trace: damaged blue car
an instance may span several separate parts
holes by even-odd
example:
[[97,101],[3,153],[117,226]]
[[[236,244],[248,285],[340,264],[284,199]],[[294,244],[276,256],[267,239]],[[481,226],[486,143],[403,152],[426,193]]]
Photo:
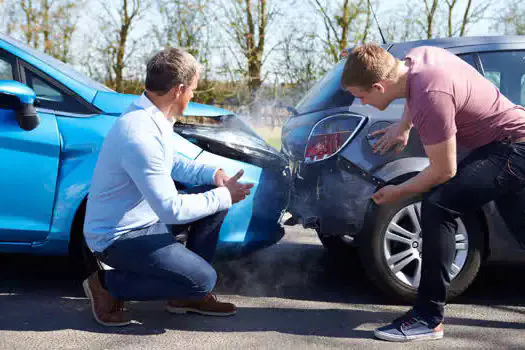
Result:
[[[117,93],[79,73],[70,66],[6,36],[0,35],[0,156],[3,162],[0,177],[0,253],[22,253],[52,255],[69,255],[78,260],[92,259],[83,239],[83,225],[86,201],[94,168],[103,139],[115,121],[137,96]],[[218,252],[229,253],[245,253],[273,244],[282,238],[284,231],[279,219],[288,202],[290,186],[287,160],[281,153],[270,146],[237,116],[226,110],[191,102],[184,117],[174,125],[176,148],[180,154],[190,159],[221,167],[231,174],[244,169],[243,181],[254,183],[252,194],[247,199],[230,209],[220,232]],[[193,185],[178,183],[179,188]]]

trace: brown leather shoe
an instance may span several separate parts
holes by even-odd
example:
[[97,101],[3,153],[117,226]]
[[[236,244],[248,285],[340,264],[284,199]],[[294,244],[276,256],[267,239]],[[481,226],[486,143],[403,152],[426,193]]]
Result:
[[96,272],[83,281],[84,292],[91,302],[93,315],[96,321],[100,324],[106,326],[125,326],[130,324],[131,322],[127,317],[122,310],[123,305],[122,302],[117,300],[110,295],[108,291],[103,288],[98,278],[98,273]]
[[234,304],[230,303],[219,302],[213,294],[210,293],[200,300],[188,300],[184,301],[178,300],[169,300],[165,310],[171,313],[182,314],[190,312],[203,315],[216,316],[230,316],[236,314],[236,307]]

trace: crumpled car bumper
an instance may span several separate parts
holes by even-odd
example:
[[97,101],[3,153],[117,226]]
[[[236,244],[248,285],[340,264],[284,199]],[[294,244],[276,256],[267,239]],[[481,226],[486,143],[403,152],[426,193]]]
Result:
[[361,231],[364,225],[365,218],[370,206],[374,205],[370,197],[377,189],[377,185],[349,170],[341,159],[335,158],[308,165],[297,163],[292,167],[292,175],[293,183],[291,201],[289,210],[295,220],[307,228],[314,228],[324,235],[348,235],[355,236]]

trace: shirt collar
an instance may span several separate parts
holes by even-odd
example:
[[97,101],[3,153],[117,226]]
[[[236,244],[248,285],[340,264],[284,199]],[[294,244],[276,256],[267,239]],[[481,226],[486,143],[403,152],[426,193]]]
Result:
[[157,124],[160,128],[167,128],[171,131],[173,130],[173,126],[175,122],[174,117],[171,122],[151,101],[146,95],[145,93],[142,93],[139,99],[134,102],[137,107],[139,107],[147,112]]

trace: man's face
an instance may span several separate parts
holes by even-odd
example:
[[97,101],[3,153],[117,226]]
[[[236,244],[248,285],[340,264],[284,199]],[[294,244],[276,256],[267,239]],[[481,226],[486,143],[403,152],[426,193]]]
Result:
[[177,101],[179,112],[182,116],[183,113],[194,96],[194,90],[196,90],[198,85],[199,75],[198,71],[189,86],[183,85],[180,87],[178,99]]
[[389,92],[388,85],[385,81],[374,83],[370,89],[366,89],[361,87],[355,86],[350,86],[346,89],[356,98],[360,99],[362,104],[366,105],[370,105],[380,110],[385,110],[394,99]]

